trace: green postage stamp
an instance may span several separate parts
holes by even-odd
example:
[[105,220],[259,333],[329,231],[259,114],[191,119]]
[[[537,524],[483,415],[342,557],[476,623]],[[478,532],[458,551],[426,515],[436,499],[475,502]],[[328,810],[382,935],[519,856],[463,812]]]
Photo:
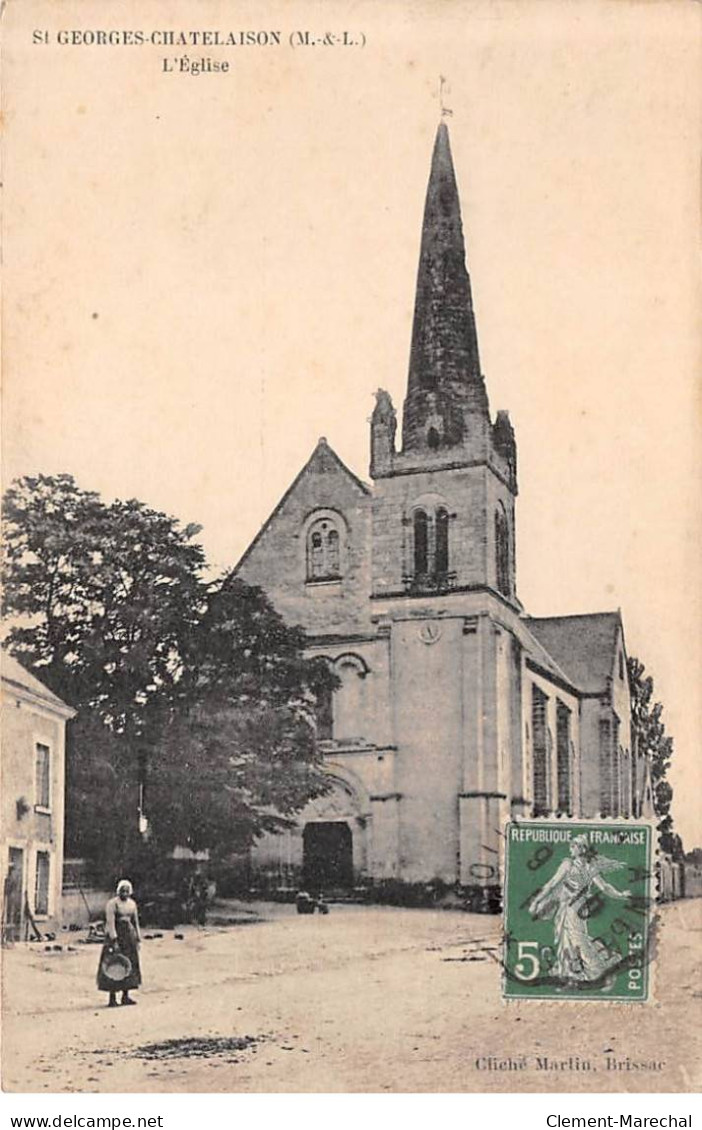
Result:
[[503,987],[505,998],[576,999],[644,1001],[648,999],[652,950],[652,842],[655,832],[650,825],[638,822],[541,820],[509,823],[506,828],[504,978]]

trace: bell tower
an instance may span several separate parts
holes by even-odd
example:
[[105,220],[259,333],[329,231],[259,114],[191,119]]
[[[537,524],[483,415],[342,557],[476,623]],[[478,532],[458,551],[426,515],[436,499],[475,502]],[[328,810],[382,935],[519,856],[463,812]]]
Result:
[[485,382],[481,369],[471,284],[467,268],[461,211],[447,125],[443,120],[437,128],[424,210],[406,396],[403,409],[401,450],[395,444],[396,414],[389,395],[380,389],[371,423],[371,477],[375,480],[373,540],[373,595],[377,598],[490,589],[516,608],[514,513],[517,490],[515,437],[507,412],[499,412],[492,422]]
[[393,747],[397,750],[393,776],[393,816],[385,799],[382,820],[395,820],[398,870],[408,881],[456,881],[491,906],[499,895],[500,833],[512,795],[521,795],[521,649],[518,625],[522,608],[516,596],[514,525],[517,479],[515,438],[507,413],[491,417],[485,380],[481,368],[471,283],[467,268],[459,197],[447,126],[442,120],[436,134],[424,209],[407,383],[399,449],[396,413],[389,394],[379,389],[371,421],[372,532],[371,613],[381,640],[387,640],[388,699]]

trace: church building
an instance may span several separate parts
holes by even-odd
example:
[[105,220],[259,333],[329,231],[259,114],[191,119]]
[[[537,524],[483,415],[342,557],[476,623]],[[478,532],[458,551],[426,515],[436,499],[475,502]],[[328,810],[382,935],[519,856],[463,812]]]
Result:
[[499,901],[504,823],[511,816],[579,815],[640,815],[650,802],[645,769],[630,752],[630,703],[622,622],[618,611],[537,619],[526,614],[517,594],[515,535],[518,448],[507,412],[492,417],[480,360],[458,193],[447,127],[442,121],[436,135],[424,213],[407,386],[400,438],[396,434],[396,411],[388,393],[379,389],[370,425],[370,485],[347,468],[324,437],[236,567],[237,577],[262,587],[285,620],[306,629],[310,655],[323,656],[335,669],[341,684],[320,712],[318,733],[333,788],[305,808],[292,831],[264,837],[253,850],[252,867],[263,883],[282,888],[377,888],[390,884],[451,885],[489,906]]

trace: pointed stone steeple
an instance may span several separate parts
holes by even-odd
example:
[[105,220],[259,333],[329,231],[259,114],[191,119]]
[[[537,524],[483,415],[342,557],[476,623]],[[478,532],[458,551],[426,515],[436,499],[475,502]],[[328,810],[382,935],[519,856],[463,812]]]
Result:
[[481,371],[470,281],[465,262],[465,249],[458,192],[446,123],[441,122],[436,135],[425,205],[416,293],[407,396],[403,416],[403,451],[452,446],[462,443],[470,427],[470,417],[476,415],[489,423],[488,399]]

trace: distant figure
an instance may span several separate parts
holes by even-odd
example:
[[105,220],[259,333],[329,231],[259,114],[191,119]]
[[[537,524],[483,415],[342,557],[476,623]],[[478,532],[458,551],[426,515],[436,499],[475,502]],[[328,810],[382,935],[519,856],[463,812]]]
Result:
[[296,897],[296,906],[298,914],[312,914],[317,910],[324,915],[329,914],[329,906],[325,901],[321,893],[315,898],[306,891],[299,891]]
[[137,1005],[136,1001],[129,996],[129,990],[138,988],[141,983],[141,974],[139,956],[139,946],[141,940],[137,906],[132,897],[133,889],[130,880],[122,879],[117,885],[117,894],[107,902],[105,911],[107,940],[101,952],[97,978],[98,989],[109,993],[108,1007],[117,1007],[117,991],[114,981],[107,978],[103,968],[104,959],[115,953],[119,953],[129,960],[132,971],[118,984],[122,992],[121,1005]]
[[190,881],[189,888],[189,905],[190,911],[197,924],[201,926],[206,926],[206,919],[208,896],[208,885],[206,879],[199,870],[196,870]]
[[309,915],[314,913],[315,906],[315,902],[307,891],[298,891],[296,898],[296,905],[297,913],[303,915]]

